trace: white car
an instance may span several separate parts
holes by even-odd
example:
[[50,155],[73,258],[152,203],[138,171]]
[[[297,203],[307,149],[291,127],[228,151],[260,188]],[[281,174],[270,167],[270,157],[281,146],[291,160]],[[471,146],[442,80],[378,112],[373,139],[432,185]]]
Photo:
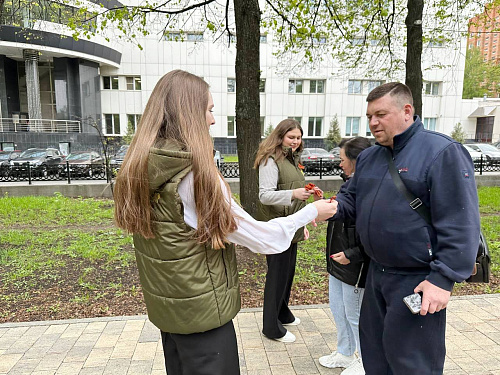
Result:
[[475,143],[471,144],[466,144],[475,151],[480,152],[484,155],[483,158],[486,157],[486,160],[488,164],[496,163],[494,164],[500,163],[500,150],[498,149],[494,146],[490,144],[482,143]]
[[464,148],[468,151],[473,161],[474,165],[479,165],[481,162],[481,156],[483,155],[483,162],[486,163],[486,156],[481,153],[480,151],[477,151],[471,147],[467,144],[463,144]]
[[221,151],[215,150],[214,151],[214,161],[218,169],[219,167],[220,169],[220,165],[224,162],[224,158],[220,152]]

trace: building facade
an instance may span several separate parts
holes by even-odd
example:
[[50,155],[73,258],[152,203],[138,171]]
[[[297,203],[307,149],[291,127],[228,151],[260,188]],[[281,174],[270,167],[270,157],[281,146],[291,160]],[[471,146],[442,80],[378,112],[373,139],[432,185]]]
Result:
[[[117,40],[107,41],[101,37],[94,37],[89,40],[74,40],[64,24],[64,17],[74,12],[69,5],[65,12],[49,19],[41,14],[28,17],[10,12],[11,18],[4,19],[0,35],[0,148],[57,147],[68,147],[72,150],[99,148],[99,137],[96,128],[119,144],[122,137],[133,132],[139,123],[141,114],[154,87],[161,76],[174,69],[183,69],[204,78],[210,85],[214,101],[216,125],[211,127],[215,147],[225,154],[236,154],[235,96],[236,92],[235,69],[236,47],[234,41],[216,39],[211,33],[197,30],[195,23],[182,33],[174,30],[164,33],[161,28],[137,40],[142,49],[133,43]],[[268,34],[263,30],[260,39],[261,79],[260,91],[261,105],[260,111],[261,133],[288,117],[296,118],[303,126],[305,145],[311,147],[322,147],[333,120],[337,119],[342,137],[371,136],[366,117],[366,95],[375,87],[390,80],[404,81],[404,76],[390,77],[365,75],[351,70],[347,73],[333,59],[328,57],[313,67],[298,66],[293,58],[285,64],[275,55],[278,50],[272,34]],[[451,133],[457,123],[462,123],[467,134],[476,134],[474,121],[464,120],[462,98],[464,60],[466,44],[464,39],[458,49],[430,43],[425,46],[423,56],[423,123],[426,128],[447,134]],[[439,69],[434,67],[436,59],[449,68]],[[108,0],[107,7],[120,3]],[[42,1],[50,7],[51,0]]]

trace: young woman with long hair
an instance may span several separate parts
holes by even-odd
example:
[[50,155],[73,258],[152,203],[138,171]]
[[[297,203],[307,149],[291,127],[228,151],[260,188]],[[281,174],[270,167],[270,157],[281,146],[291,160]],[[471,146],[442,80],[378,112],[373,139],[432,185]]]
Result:
[[[319,362],[322,366],[330,368],[347,368],[340,374],[345,375],[365,375],[361,359],[361,355],[359,335],[359,322],[361,303],[363,298],[365,282],[368,269],[369,258],[365,253],[355,226],[355,220],[346,219],[344,220],[329,220],[327,229],[326,252],[327,269],[329,273],[329,302],[337,330],[337,350],[330,354],[319,358]],[[345,182],[341,189],[346,189],[355,171],[356,160],[359,154],[371,145],[368,139],[363,137],[356,137],[349,139],[343,139],[339,145],[340,149],[341,167],[344,173]],[[359,357],[354,356],[357,348]]]
[[[285,119],[279,123],[273,131],[260,145],[254,165],[259,170],[259,187],[258,220],[269,220],[293,214],[305,206],[305,202],[313,192],[305,189],[305,182],[304,175],[299,165],[299,157],[303,148],[302,139],[303,131],[299,123],[293,119]],[[287,325],[296,325],[300,323],[300,319],[295,317],[288,307],[289,300],[295,269],[297,253],[297,243],[309,236],[306,227],[301,227],[296,232],[287,250],[278,254],[270,254],[266,255],[268,269],[265,282],[263,313],[263,334],[268,338],[283,342],[295,342],[295,336],[284,327]]]
[[232,320],[240,309],[240,297],[234,243],[248,247],[252,251],[264,253],[278,253],[286,249],[296,230],[317,217],[322,221],[335,213],[336,204],[319,202],[309,205],[292,217],[267,223],[256,221],[232,200],[229,187],[220,174],[213,161],[213,145],[208,128],[215,123],[212,111],[214,105],[208,84],[201,78],[182,70],[175,70],[162,77],[154,88],[116,180],[114,193],[115,203],[115,220],[118,226],[133,234],[138,268],[149,320],[161,330],[166,369],[169,375],[240,374],[236,338]]

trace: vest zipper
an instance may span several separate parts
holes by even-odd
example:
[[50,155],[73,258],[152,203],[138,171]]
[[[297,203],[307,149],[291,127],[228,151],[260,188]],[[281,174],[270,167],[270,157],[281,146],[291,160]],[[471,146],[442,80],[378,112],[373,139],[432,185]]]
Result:
[[358,278],[356,282],[355,287],[358,288],[359,283],[362,273],[364,266],[364,261],[361,265],[361,267],[359,273]]
[[230,287],[229,278],[226,262],[225,257],[225,253],[223,248],[222,250],[220,250],[222,254],[222,259],[224,267],[224,269],[226,277],[226,284],[228,288]]

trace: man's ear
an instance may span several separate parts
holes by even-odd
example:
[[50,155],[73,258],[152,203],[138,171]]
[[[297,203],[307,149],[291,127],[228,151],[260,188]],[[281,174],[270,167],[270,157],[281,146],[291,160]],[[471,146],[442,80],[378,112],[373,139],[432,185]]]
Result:
[[414,109],[412,105],[408,103],[409,104],[405,104],[404,109],[405,116],[405,120],[408,121],[413,120],[414,110]]

